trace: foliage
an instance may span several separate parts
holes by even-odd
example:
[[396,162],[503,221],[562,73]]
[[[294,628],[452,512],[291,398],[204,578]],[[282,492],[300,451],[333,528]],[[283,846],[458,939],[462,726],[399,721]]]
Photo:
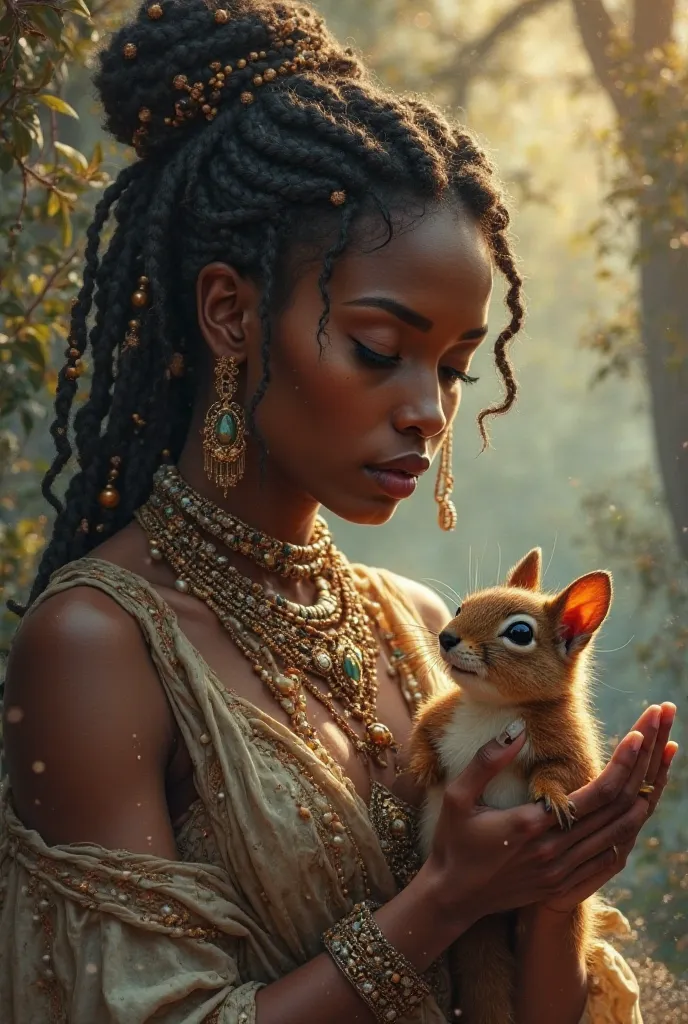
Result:
[[688,470],[688,404],[685,399],[688,382],[688,306],[684,284],[688,267],[688,111],[685,100],[688,83],[688,55],[677,41],[679,26],[678,0],[658,0],[653,14],[644,0],[631,0],[625,5],[627,19],[611,17],[603,0],[572,0],[581,35],[599,83],[611,101],[617,118],[615,127],[601,137],[611,163],[605,216],[593,227],[603,277],[613,276],[625,261],[637,272],[633,294],[625,294],[619,314],[589,337],[588,342],[603,358],[597,380],[615,371],[625,374],[635,365],[645,370],[651,404],[658,461],[678,548],[688,564],[688,492],[683,481]]
[[[32,450],[34,428],[39,421],[42,425],[56,385],[55,361],[67,340],[70,302],[79,284],[78,269],[85,226],[89,218],[94,195],[106,184],[101,143],[96,144],[88,156],[64,140],[64,124],[79,115],[61,95],[74,69],[86,65],[98,37],[84,0],[56,0],[44,4],[15,0],[8,2],[0,21],[0,168],[2,191],[0,214],[0,592],[6,600],[24,592],[40,547],[47,518],[29,511],[38,504],[39,478],[46,465]],[[16,619],[4,611],[0,618],[0,651],[5,650]]]

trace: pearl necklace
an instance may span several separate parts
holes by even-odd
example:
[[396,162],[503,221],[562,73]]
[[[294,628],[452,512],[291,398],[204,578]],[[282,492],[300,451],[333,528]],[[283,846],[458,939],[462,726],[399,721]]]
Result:
[[[396,750],[392,732],[377,719],[377,644],[370,625],[376,606],[357,592],[349,565],[331,542],[325,523],[318,538],[326,543],[323,570],[310,578],[318,594],[313,605],[303,605],[286,599],[243,576],[188,520],[181,498],[196,495],[187,485],[170,495],[170,473],[157,475],[152,496],[135,514],[148,538],[153,560],[165,559],[177,575],[175,586],[181,593],[192,593],[208,605],[290,719],[291,728],[327,763],[334,762],[306,717],[306,690],[323,705],[363,759],[372,758],[379,766],[386,767],[386,749]],[[349,717],[365,723],[366,730],[363,738],[348,724]],[[329,686],[326,693],[318,687],[311,675],[324,679]],[[269,538],[270,546],[262,545],[260,550],[271,550],[280,543]],[[225,515],[221,509],[214,509],[215,518]],[[251,532],[243,523],[242,533]]]

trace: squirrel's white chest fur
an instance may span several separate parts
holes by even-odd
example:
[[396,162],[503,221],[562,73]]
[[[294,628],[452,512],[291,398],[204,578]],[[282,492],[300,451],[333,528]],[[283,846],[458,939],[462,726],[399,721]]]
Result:
[[[440,812],[444,790],[467,766],[481,746],[498,736],[519,714],[518,709],[513,707],[504,708],[463,700],[456,705],[452,717],[437,742],[437,748],[446,777],[443,783],[428,789],[421,815],[420,836],[423,856],[427,857],[431,847],[433,835]],[[522,749],[512,763],[487,784],[483,794],[483,801],[489,806],[498,809],[506,809],[528,802],[527,763],[533,758],[528,740]]]

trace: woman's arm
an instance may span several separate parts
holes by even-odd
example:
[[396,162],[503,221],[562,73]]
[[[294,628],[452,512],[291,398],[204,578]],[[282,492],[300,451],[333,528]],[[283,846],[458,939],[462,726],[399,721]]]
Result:
[[518,978],[516,1008],[517,1024],[551,1024],[555,1020],[560,1024],[578,1024],[584,1011],[588,995],[587,975],[585,965],[579,958],[571,939],[571,916],[534,905],[521,911],[522,932],[518,948]]
[[[284,977],[260,990],[256,998],[258,1024],[373,1024],[375,1017],[326,952]],[[421,870],[414,880],[397,896],[378,910],[374,916],[378,926],[387,940],[411,963],[418,973],[424,972],[472,922],[448,915],[443,893],[439,890],[431,873]]]

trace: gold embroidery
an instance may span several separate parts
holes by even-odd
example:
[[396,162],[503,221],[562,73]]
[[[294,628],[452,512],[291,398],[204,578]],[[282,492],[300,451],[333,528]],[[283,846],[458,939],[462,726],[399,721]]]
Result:
[[35,854],[24,857],[19,847],[16,856],[38,885],[41,874],[55,881],[55,889],[91,911],[108,912],[108,904],[118,904],[139,915],[142,921],[155,923],[173,937],[188,937],[203,940],[216,938],[221,934],[217,929],[200,925],[201,919],[191,913],[184,904],[160,890],[160,886],[173,884],[170,874],[142,869],[136,862],[121,861],[118,869],[109,872],[83,871],[76,877],[66,870],[58,870],[57,864],[45,857]]
[[405,888],[420,868],[421,864],[418,848],[418,813],[415,808],[401,800],[375,780],[372,784],[369,812],[370,820],[377,835],[384,855],[399,889]]

